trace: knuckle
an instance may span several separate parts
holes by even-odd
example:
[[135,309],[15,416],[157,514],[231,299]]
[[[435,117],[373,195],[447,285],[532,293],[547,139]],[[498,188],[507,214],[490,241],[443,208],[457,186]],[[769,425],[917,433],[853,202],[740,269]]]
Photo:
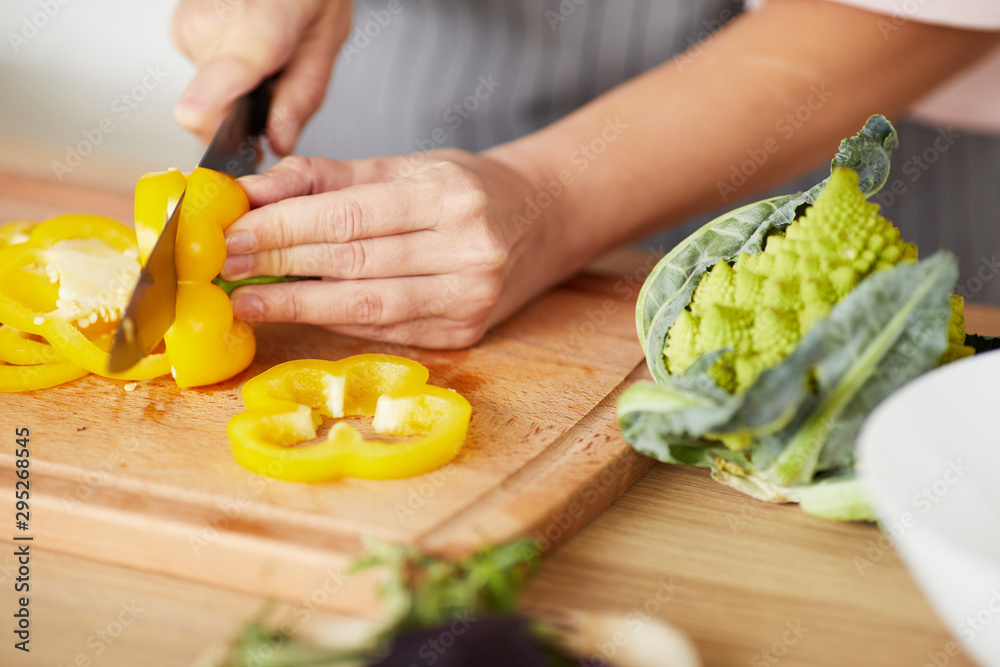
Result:
[[295,261],[293,255],[292,249],[283,247],[271,253],[270,266],[266,267],[266,272],[271,274],[280,276],[293,275],[295,271]]
[[489,310],[498,303],[502,292],[502,281],[495,279],[481,280],[474,281],[472,288],[468,291],[469,300],[473,306],[478,306],[480,310]]
[[486,211],[488,202],[485,184],[479,176],[470,170],[454,162],[446,161],[434,165],[444,177],[443,181],[450,196],[468,212],[474,212],[478,218]]
[[272,245],[276,248],[284,248],[292,245],[293,236],[292,231],[293,222],[289,211],[282,211],[281,215],[277,218],[275,225],[271,226],[269,231],[272,236]]
[[357,201],[348,197],[338,197],[331,205],[331,209],[328,215],[329,225],[326,241],[337,243],[346,243],[360,237],[363,231],[363,209]]
[[470,245],[468,258],[469,266],[477,275],[495,276],[502,273],[509,260],[510,250],[508,246],[487,224],[483,224],[477,231],[475,241]]
[[297,86],[295,90],[295,100],[294,109],[289,112],[293,117],[299,114],[306,116],[310,116],[321,106],[325,96],[327,84],[325,80],[311,78],[297,80]]
[[281,315],[282,321],[295,322],[302,322],[305,314],[305,307],[301,299],[295,290],[286,290],[281,298],[279,307],[278,309]]
[[338,275],[344,279],[352,280],[364,277],[368,262],[364,245],[358,242],[352,242],[340,246],[334,256],[331,267]]
[[305,174],[310,172],[313,166],[311,158],[297,155],[291,155],[281,159],[272,169],[292,172],[298,174]]
[[345,306],[346,310],[345,314],[348,321],[353,324],[368,325],[377,325],[380,319],[382,310],[381,300],[375,292],[366,288],[360,288],[349,296]]
[[485,326],[472,323],[466,323],[458,326],[451,330],[445,338],[448,347],[452,349],[462,349],[470,347],[479,342],[485,334]]

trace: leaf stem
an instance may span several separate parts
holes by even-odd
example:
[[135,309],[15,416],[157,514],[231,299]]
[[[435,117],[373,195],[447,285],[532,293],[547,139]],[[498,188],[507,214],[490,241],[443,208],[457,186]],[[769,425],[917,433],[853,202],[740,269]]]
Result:
[[321,280],[317,277],[283,276],[257,276],[236,281],[228,281],[217,275],[211,282],[219,287],[230,297],[233,290],[246,285],[256,285],[295,282],[309,280]]

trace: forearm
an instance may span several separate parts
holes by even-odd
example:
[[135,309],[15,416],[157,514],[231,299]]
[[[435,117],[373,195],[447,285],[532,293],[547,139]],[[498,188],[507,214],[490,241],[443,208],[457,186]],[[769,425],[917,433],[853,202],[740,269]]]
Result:
[[883,35],[889,18],[821,0],[775,0],[760,12],[742,16],[707,42],[687,53],[613,90],[548,128],[490,151],[489,155],[529,173],[542,193],[543,183],[562,180],[564,191],[551,205],[555,230],[567,244],[566,263],[580,265],[599,252],[770,187],[832,156],[841,138],[854,134],[871,113],[895,116],[951,74],[977,59],[997,43],[997,35],[908,22]]

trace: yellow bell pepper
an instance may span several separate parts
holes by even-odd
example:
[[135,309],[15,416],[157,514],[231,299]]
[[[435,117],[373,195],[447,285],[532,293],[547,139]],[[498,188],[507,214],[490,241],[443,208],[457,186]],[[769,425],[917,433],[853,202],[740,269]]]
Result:
[[[26,389],[52,386],[57,378],[74,379],[88,371],[109,377],[134,380],[147,379],[168,373],[169,364],[164,354],[150,355],[124,374],[107,373],[109,335],[117,324],[139,270],[133,231],[109,218],[90,215],[64,215],[37,224],[15,223],[14,233],[4,226],[6,242],[0,249],[0,322],[25,334],[40,336],[59,353],[45,364],[33,364],[31,370],[5,368],[5,374],[17,373],[19,379],[4,385]],[[41,368],[48,364],[60,364],[49,368]],[[29,381],[22,379],[29,376],[36,379]],[[13,339],[6,338],[9,347]]]
[[[428,385],[428,369],[413,361],[388,355],[364,354],[337,361],[315,360],[292,361],[277,365],[245,383],[241,390],[246,410],[231,419],[227,430],[237,462],[254,473],[288,481],[321,482],[346,477],[389,479],[421,475],[445,465],[457,455],[463,445],[471,414],[470,404],[456,392]],[[367,440],[351,425],[337,421],[323,442],[297,447],[292,446],[314,438],[323,416],[337,418],[362,415],[373,417],[372,427],[375,433],[416,438],[396,441]]]
[[31,220],[18,220],[5,223],[0,226],[0,247],[11,245],[15,245],[29,241],[31,229],[37,225],[37,221]]
[[0,392],[20,392],[51,387],[88,375],[88,371],[66,360],[50,345],[45,342],[32,339],[29,335],[7,326],[0,325],[0,385]]
[[141,262],[145,263],[167,219],[166,213],[184,191],[175,249],[178,284],[175,321],[163,338],[177,384],[182,387],[200,386],[227,380],[249,366],[255,354],[256,342],[251,324],[233,319],[232,307],[226,292],[212,283],[221,269],[226,257],[224,230],[250,209],[246,194],[230,176],[199,167],[187,178],[178,170],[148,174],[139,180],[135,193],[135,224]]
[[45,341],[34,339],[30,335],[6,325],[0,325],[0,362],[16,365],[36,365],[65,360],[59,352]]

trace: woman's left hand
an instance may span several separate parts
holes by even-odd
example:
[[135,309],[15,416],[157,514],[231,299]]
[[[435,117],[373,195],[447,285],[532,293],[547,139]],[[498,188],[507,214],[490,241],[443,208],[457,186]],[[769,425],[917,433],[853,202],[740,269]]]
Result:
[[[462,348],[476,343],[491,326],[501,321],[542,290],[574,272],[586,257],[574,257],[557,212],[559,196],[541,196],[545,183],[498,159],[455,150],[443,150],[409,156],[346,162],[317,158],[287,157],[265,174],[240,179],[254,209],[227,229],[228,258],[221,275],[229,281],[260,275],[319,276],[324,280],[241,287],[233,293],[234,313],[245,320],[313,323],[341,333],[374,340],[430,348]],[[532,202],[549,202],[543,209]]]

